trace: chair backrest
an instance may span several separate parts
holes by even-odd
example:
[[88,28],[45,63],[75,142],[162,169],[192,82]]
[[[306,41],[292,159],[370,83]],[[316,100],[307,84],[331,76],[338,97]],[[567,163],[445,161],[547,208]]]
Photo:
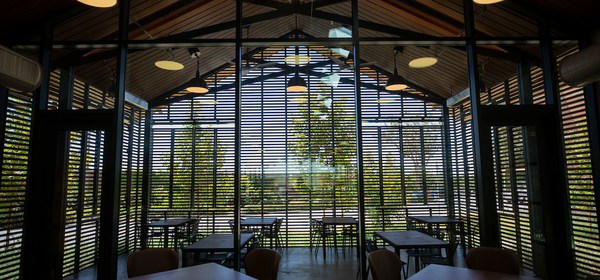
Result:
[[179,262],[179,258],[177,254],[174,250],[167,248],[158,248],[154,249],[148,249],[135,252],[129,256],[127,263],[127,268],[128,278],[149,274],[170,270],[178,268]]
[[250,251],[246,256],[244,263],[246,274],[259,280],[276,280],[278,272],[279,264],[281,258],[280,254],[276,251],[271,249],[260,248]]
[[371,253],[376,251],[379,250],[379,249],[375,243],[374,240],[367,238],[366,239],[366,248],[368,253]]
[[400,279],[401,275],[401,269],[403,265],[398,255],[391,251],[387,250],[378,250],[369,254],[368,259],[371,268],[371,272],[373,280],[395,280]]
[[228,222],[230,226],[230,228],[233,234],[235,231],[234,221],[233,220],[229,220]]
[[318,233],[322,233],[322,225],[320,221],[316,219],[312,218],[311,217],[310,223],[311,221],[311,227],[313,232]]
[[280,229],[284,219],[277,219],[276,222],[274,230],[274,233],[277,234],[279,233]]
[[244,258],[244,260],[247,255],[249,253],[254,250],[258,249],[258,247],[260,243],[260,239],[256,239],[258,240],[254,240],[248,247],[247,252]]
[[191,224],[190,229],[190,235],[196,235],[198,232],[198,225],[200,221],[198,220],[197,220]]
[[[188,252],[183,252],[182,255],[182,267],[192,266],[190,265],[192,265],[194,261],[192,252]],[[194,241],[191,237],[190,239],[185,239],[180,241],[179,244],[180,247],[178,248],[184,248],[192,244],[195,240]]]
[[470,250],[466,256],[466,265],[468,268],[496,272],[519,275],[519,257],[515,252],[505,249],[490,247],[479,247]]

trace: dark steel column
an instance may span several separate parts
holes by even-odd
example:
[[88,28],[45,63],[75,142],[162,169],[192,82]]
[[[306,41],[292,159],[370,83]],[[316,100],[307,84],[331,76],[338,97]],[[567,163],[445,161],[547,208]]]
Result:
[[121,177],[123,130],[123,126],[127,55],[127,47],[129,15],[129,0],[123,0],[119,2],[119,18],[117,72],[117,80],[118,92],[116,93],[113,111],[113,123],[111,129],[106,132],[105,151],[103,179],[102,181],[100,227],[98,272],[97,279],[117,279],[117,273],[118,238],[119,218],[119,200]]
[[45,24],[43,28],[42,33],[42,37],[40,47],[40,62],[42,66],[42,81],[39,88],[34,92],[33,105],[33,110],[34,118],[36,110],[46,110],[47,108],[48,99],[50,87],[50,80],[52,69],[52,46],[54,26],[49,24]]
[[60,69],[60,75],[59,100],[59,110],[68,110],[72,109],[73,93],[75,73],[74,72],[75,68],[71,67],[68,69]]
[[473,13],[473,0],[463,0],[466,36],[467,40],[467,52],[469,83],[472,117],[472,135],[474,151],[475,175],[477,191],[478,204],[481,241],[482,246],[500,247],[500,242],[499,223],[496,206],[496,200],[493,168],[491,138],[490,128],[483,125],[480,116],[480,81],[477,66],[478,68],[475,38],[475,29]]
[[235,158],[234,177],[234,258],[234,269],[239,272],[240,268],[240,245],[241,233],[240,235],[241,205],[241,120],[242,122],[241,112],[242,108],[241,103],[242,81],[241,75],[242,59],[242,37],[243,19],[242,8],[243,0],[236,0],[236,46],[235,51],[236,55],[235,78],[235,141],[235,150],[234,154]]
[[[528,195],[529,209],[529,219],[532,233],[544,232],[543,214],[541,192],[543,191],[539,178],[540,174],[539,165],[538,153],[536,128],[523,126],[522,131],[526,178],[526,183]],[[519,101],[521,105],[533,105],[533,94],[531,70],[529,64],[517,64],[517,78],[519,90]],[[542,277],[546,276],[547,267],[545,258],[533,257],[533,271],[537,276]],[[534,238],[532,241],[532,251],[534,256],[543,256],[546,254],[545,247],[540,241]],[[513,181],[513,176],[511,171],[511,184]]]
[[442,105],[443,125],[442,143],[443,147],[443,163],[445,187],[445,198],[447,206],[447,210],[448,216],[454,218],[455,216],[454,189],[454,184],[452,170],[452,152],[450,130],[450,115],[449,108],[444,104]]
[[[545,173],[540,178],[542,207],[545,232],[536,238],[539,244],[545,244],[547,272],[548,279],[575,279],[576,272],[574,260],[574,242],[571,229],[572,225],[570,214],[569,196],[565,155],[564,142],[560,104],[560,92],[558,86],[557,64],[553,53],[550,28],[545,20],[539,22],[541,58],[546,98],[546,103],[553,107],[554,111],[546,123],[546,133],[550,136],[546,139],[538,139],[540,163],[540,170]],[[548,149],[543,149],[543,145]],[[552,151],[548,153],[544,151]]]
[[[64,245],[65,222],[68,176],[69,153],[70,139],[71,132],[67,131],[60,131],[58,134],[58,146],[55,147],[57,152],[56,169],[56,180],[54,186],[54,190],[53,199],[55,203],[55,207],[53,213],[54,228],[58,235],[53,240],[52,249],[53,247],[53,255],[59,257],[53,260],[54,276],[59,278],[63,273]],[[59,100],[58,109],[64,111],[72,109],[72,95],[74,79],[74,67],[67,70],[61,70],[60,75]],[[75,247],[77,252],[79,247]],[[74,234],[78,235],[79,231]]]
[[[141,226],[148,222],[148,212],[150,204],[150,181],[151,175],[152,135],[152,109],[150,109],[145,112],[144,135],[144,145],[143,168],[141,198],[141,219],[138,223],[141,236],[140,241],[140,245],[141,249],[146,249],[147,243],[148,228]],[[151,101],[148,108],[152,108]]]
[[78,185],[76,217],[76,224],[75,245],[76,251],[75,249],[74,271],[80,271],[80,266],[81,250],[79,249],[81,245],[82,229],[82,219],[83,221],[85,203],[86,169],[88,150],[88,131],[81,131],[81,150],[79,162],[79,176]]
[[[133,173],[132,169],[133,159],[133,141],[135,117],[136,113],[138,110],[132,107],[129,116],[128,132],[127,161],[126,178],[125,202],[126,216],[125,220],[126,220],[125,230],[126,234],[125,245],[125,251],[129,251],[131,246],[130,243],[132,234],[131,230],[131,222],[132,218],[131,211],[132,189]],[[135,229],[132,233],[135,238]]]
[[363,165],[362,121],[362,116],[360,72],[360,51],[358,0],[352,0],[352,29],[353,51],[354,70],[355,112],[356,137],[357,181],[358,203],[359,232],[357,246],[359,258],[361,278],[365,280],[369,277],[366,271],[366,250],[365,241],[366,237],[365,214],[364,182]]
[[[23,230],[23,237],[21,249],[21,279],[55,279],[59,277],[55,275],[55,268],[51,259],[61,258],[52,251],[53,238],[60,236],[64,233],[54,229],[53,214],[56,202],[52,200],[54,193],[54,186],[49,187],[47,182],[53,182],[56,174],[55,169],[46,167],[47,163],[57,164],[52,161],[56,156],[56,151],[48,151],[45,147],[56,143],[55,139],[43,139],[50,135],[44,135],[43,126],[37,120],[37,116],[43,111],[47,110],[48,97],[50,85],[50,75],[52,67],[51,57],[52,53],[53,26],[46,23],[43,27],[40,45],[40,61],[42,65],[42,82],[40,86],[33,94],[31,136],[29,159],[28,174],[35,174],[35,176],[28,176],[25,215]],[[65,205],[58,205],[59,210]],[[40,235],[40,231],[46,233]]]

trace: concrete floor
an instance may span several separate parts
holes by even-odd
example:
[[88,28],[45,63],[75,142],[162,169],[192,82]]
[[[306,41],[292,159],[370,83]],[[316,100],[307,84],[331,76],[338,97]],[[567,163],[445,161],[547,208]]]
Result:
[[[356,275],[358,268],[358,261],[356,257],[356,250],[338,248],[338,256],[336,257],[333,249],[328,249],[327,253],[327,257],[324,261],[321,250],[317,256],[308,248],[289,248],[284,250],[280,264],[279,274],[278,279],[283,280],[319,279],[330,280],[337,280],[356,279]],[[77,279],[96,280],[96,268],[90,268],[73,275],[63,278],[66,279]],[[119,256],[118,271],[117,279],[127,279],[126,265],[128,254]],[[454,256],[455,266],[465,267],[462,251],[459,247]],[[409,269],[409,278],[414,272],[414,260],[411,260],[411,266]],[[403,250],[400,257],[404,261],[408,260]],[[393,250],[391,247],[387,249]]]

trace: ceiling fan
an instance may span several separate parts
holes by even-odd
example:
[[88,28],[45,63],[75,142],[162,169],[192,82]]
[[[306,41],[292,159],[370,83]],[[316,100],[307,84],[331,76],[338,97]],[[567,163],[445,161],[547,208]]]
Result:
[[[269,67],[277,64],[277,62],[269,62],[257,64],[249,65],[249,57],[248,48],[246,48],[246,65],[243,65],[241,70],[242,76],[246,76],[250,71],[256,69]],[[221,59],[224,61],[232,65],[235,65],[236,63],[230,60],[225,59]],[[246,26],[248,27],[245,27],[247,31],[247,38],[249,38],[249,30],[251,26]]]
[[[256,69],[269,67],[277,64],[277,62],[269,62],[257,64],[249,65],[248,60],[246,60],[246,64],[242,66],[242,76],[246,76],[251,70],[255,70]],[[230,64],[235,65],[236,63],[230,60],[225,59],[221,59],[224,61]]]
[[[353,70],[354,68],[354,66],[349,65],[340,59],[334,56],[330,56],[329,58],[335,63],[339,65],[339,69],[327,74],[333,74],[346,70]],[[376,64],[376,62],[370,62],[366,63],[361,63],[360,65],[361,67],[365,67],[370,66]]]

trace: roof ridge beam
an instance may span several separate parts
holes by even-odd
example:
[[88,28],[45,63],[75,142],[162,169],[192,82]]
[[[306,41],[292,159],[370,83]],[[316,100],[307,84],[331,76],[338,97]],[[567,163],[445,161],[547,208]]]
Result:
[[[363,20],[359,20],[360,27],[366,29],[394,36],[415,38],[420,39],[436,40],[440,37],[424,34],[412,31],[385,25]],[[352,20],[350,17],[319,11],[313,11],[312,16],[318,18],[330,20],[343,24],[351,24]],[[480,46],[477,50],[481,49],[488,56],[507,60],[513,57],[504,52],[484,48]],[[506,49],[511,49],[514,53],[514,57],[519,58],[525,57],[530,61],[534,61],[536,57],[528,53],[517,48],[505,48]],[[448,47],[462,50],[466,49],[463,47],[448,46]],[[308,16],[310,15],[303,11],[299,11],[298,13]],[[522,62],[520,61],[515,61],[512,59],[513,62]]]
[[[180,33],[159,38],[153,41],[157,42],[178,40],[185,39],[189,39],[207,35],[227,30],[234,29],[236,24],[235,20],[226,22]],[[244,25],[250,25],[287,16],[292,15],[300,11],[306,11],[310,12],[311,8],[311,3],[306,3],[295,6],[291,6],[285,9],[272,11],[248,17],[243,19]],[[104,52],[95,54],[75,59],[65,60],[64,61],[74,62],[66,66],[77,66],[113,58],[116,56],[116,49]],[[331,4],[347,1],[348,0],[329,0],[328,3]],[[144,49],[130,49],[129,54],[133,53],[146,50]]]
[[[181,0],[156,12],[136,20],[140,25],[144,26],[155,23],[166,18],[175,16],[176,14],[180,14],[188,10],[192,10],[204,6],[213,0],[204,0],[200,1],[196,0]],[[89,50],[81,51],[78,50],[70,53],[56,60],[55,63],[60,66],[77,58],[77,61],[82,56],[90,52]],[[103,37],[99,40],[111,40],[117,37],[117,31],[114,31]],[[131,23],[128,28],[130,36],[139,30],[137,24]],[[94,57],[98,54],[92,54],[83,58],[84,61],[89,56]],[[115,52],[111,57],[115,57],[116,51],[104,51],[107,52]],[[82,65],[80,62],[73,66]],[[104,57],[106,58],[96,60],[100,61],[109,57]],[[129,50],[131,53],[133,50]]]

